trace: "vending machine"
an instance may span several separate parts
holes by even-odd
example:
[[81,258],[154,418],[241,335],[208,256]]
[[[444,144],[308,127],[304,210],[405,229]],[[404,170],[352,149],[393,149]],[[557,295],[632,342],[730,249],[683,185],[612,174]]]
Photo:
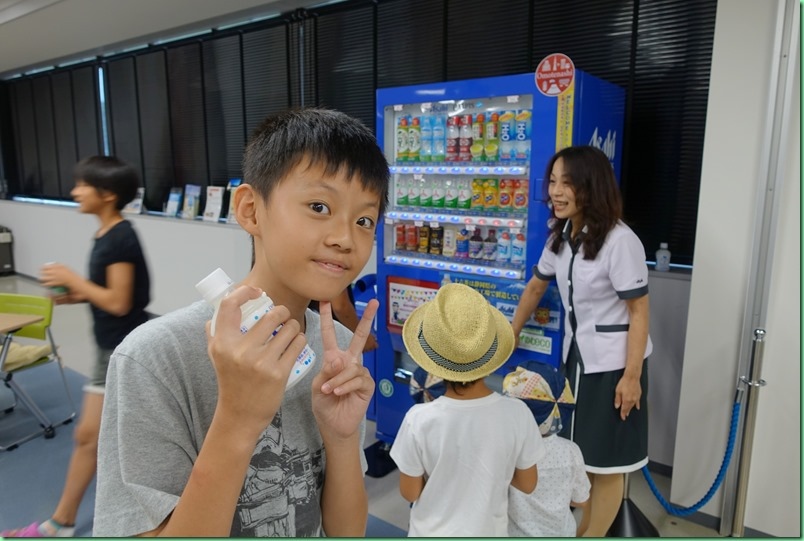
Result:
[[[537,73],[383,89],[377,91],[377,139],[389,162],[392,175],[388,209],[377,231],[377,291],[380,307],[376,324],[379,347],[376,353],[376,409],[377,439],[392,444],[406,411],[412,406],[411,381],[417,366],[407,354],[401,337],[402,326],[413,309],[433,297],[440,286],[448,282],[463,283],[475,289],[510,319],[547,239],[549,210],[545,202],[545,164],[559,148],[586,143],[601,148],[609,157],[619,179],[625,93],[620,87],[573,69],[555,71],[555,79]],[[562,350],[563,312],[557,287],[552,284],[520,336],[519,347],[495,376],[499,378],[521,362],[536,359],[559,365]]]

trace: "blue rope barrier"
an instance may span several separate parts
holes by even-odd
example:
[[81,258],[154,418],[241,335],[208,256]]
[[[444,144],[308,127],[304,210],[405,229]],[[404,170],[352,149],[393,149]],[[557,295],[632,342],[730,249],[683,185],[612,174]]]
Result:
[[724,479],[734,447],[739,419],[740,406],[740,402],[736,401],[733,406],[730,431],[726,451],[720,469],[714,482],[705,496],[691,507],[679,507],[667,502],[658,490],[646,466],[642,467],[642,472],[653,494],[669,514],[676,516],[686,516],[695,512],[708,502],[715,493]]

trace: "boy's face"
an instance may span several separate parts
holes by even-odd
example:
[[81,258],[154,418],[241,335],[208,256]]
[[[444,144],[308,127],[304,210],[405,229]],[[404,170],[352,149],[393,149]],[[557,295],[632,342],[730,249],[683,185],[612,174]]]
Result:
[[257,231],[255,235],[256,269],[270,295],[285,302],[332,299],[343,291],[364,267],[372,251],[380,203],[378,194],[363,189],[356,178],[348,182],[342,172],[327,177],[321,164],[309,166],[307,160],[303,160],[273,189],[267,204],[257,203]]
[[79,204],[79,211],[83,213],[93,214],[97,214],[103,207],[107,205],[109,200],[114,197],[112,194],[101,191],[82,180],[77,180],[74,187],[70,193],[71,197]]

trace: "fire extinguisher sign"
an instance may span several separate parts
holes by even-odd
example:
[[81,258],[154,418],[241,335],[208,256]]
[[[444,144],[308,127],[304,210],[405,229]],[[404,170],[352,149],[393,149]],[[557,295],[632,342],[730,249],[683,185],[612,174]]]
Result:
[[574,81],[575,73],[575,68],[573,62],[567,55],[560,53],[554,53],[547,56],[539,63],[535,73],[535,82],[538,89],[541,93],[547,96],[556,96],[560,95],[566,91]]

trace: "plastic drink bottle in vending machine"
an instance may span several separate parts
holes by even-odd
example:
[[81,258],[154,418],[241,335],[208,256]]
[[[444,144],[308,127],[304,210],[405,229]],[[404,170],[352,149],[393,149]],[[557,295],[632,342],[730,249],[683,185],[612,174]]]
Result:
[[514,128],[515,111],[505,111],[499,115],[499,127],[500,151],[499,160],[504,162],[511,161],[514,157],[515,127]]
[[419,182],[415,178],[411,177],[408,181],[408,205],[416,207],[420,205],[420,191]]
[[432,126],[433,116],[429,114],[424,114],[421,118],[420,126],[421,130],[421,143],[419,157],[420,161],[427,162],[431,161],[433,152],[433,128]]
[[483,255],[483,251],[484,239],[482,238],[481,231],[478,227],[474,231],[472,236],[469,240],[469,258],[478,259],[482,259]]
[[497,243],[497,261],[501,263],[506,263],[510,261],[511,251],[511,239],[509,231],[503,231],[500,236]]
[[432,135],[433,141],[431,162],[441,162],[445,161],[446,155],[446,133],[445,126],[446,118],[442,115],[434,115],[432,118]]
[[516,211],[523,212],[527,211],[528,205],[528,193],[529,187],[528,180],[524,179],[516,180],[514,185],[513,202],[513,209]]
[[484,209],[484,179],[473,179],[471,187],[471,201],[470,208],[473,210],[480,210]]
[[430,228],[430,236],[429,253],[433,255],[441,255],[443,248],[443,239],[444,229],[440,226]]
[[461,229],[456,236],[456,245],[455,258],[461,259],[465,259],[469,257],[469,232],[465,229]]
[[443,230],[442,255],[448,257],[452,257],[456,255],[457,245],[456,243],[457,239],[457,232],[455,228],[450,226],[444,226]]
[[458,161],[467,162],[472,160],[471,152],[471,148],[473,140],[472,135],[472,114],[467,114],[460,117],[459,140],[459,152]]
[[444,208],[457,208],[458,192],[457,179],[450,177],[446,177],[444,180]]
[[486,179],[483,184],[483,205],[484,211],[496,211],[498,207],[499,196],[498,181],[497,179]]
[[459,153],[459,134],[458,118],[454,116],[449,116],[447,120],[446,147],[446,156],[445,158],[447,162],[453,162],[458,161]]
[[412,117],[410,123],[408,134],[408,161],[419,162],[421,145],[421,136],[420,117]]
[[419,238],[418,241],[418,251],[421,253],[429,253],[430,231],[430,227],[426,224],[418,227]]
[[498,127],[499,117],[498,113],[494,112],[489,115],[485,125],[484,148],[484,152],[485,160],[491,162],[499,160],[499,148]]
[[473,196],[473,187],[470,185],[473,181],[467,178],[459,178],[458,185],[457,208],[466,210],[471,208]]
[[419,206],[428,208],[432,206],[432,184],[422,175],[414,175],[414,176],[419,184]]
[[396,142],[396,161],[407,161],[408,157],[408,151],[409,147],[408,142],[408,119],[406,115],[399,116],[396,133],[397,133]]
[[434,175],[431,182],[432,202],[432,208],[443,208],[445,205],[445,197],[444,184],[440,178]]
[[520,232],[515,237],[512,242],[511,253],[511,257],[510,261],[514,264],[523,264],[525,261],[526,239],[524,234]]
[[501,179],[499,186],[499,209],[502,211],[510,211],[513,207],[513,201],[514,181],[510,179]]
[[401,178],[396,178],[394,182],[395,188],[395,201],[397,206],[408,206],[408,188],[405,182],[400,179]]
[[472,125],[472,143],[470,147],[471,159],[472,161],[479,162],[484,160],[484,136],[485,116],[482,112],[475,115]]
[[489,229],[487,238],[484,240],[483,247],[483,259],[490,261],[496,261],[497,257],[497,248],[498,242],[495,229]]

